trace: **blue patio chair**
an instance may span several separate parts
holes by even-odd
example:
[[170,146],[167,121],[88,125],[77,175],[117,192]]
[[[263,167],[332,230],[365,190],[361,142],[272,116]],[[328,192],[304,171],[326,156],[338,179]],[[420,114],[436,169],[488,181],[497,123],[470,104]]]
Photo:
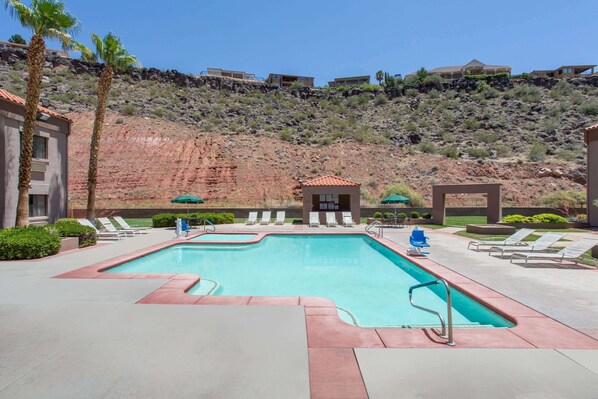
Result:
[[427,241],[429,239],[424,235],[424,231],[416,227],[412,232],[410,239],[410,244],[414,247],[418,254],[425,255],[429,254],[429,252],[423,252],[422,249],[423,248],[431,247]]

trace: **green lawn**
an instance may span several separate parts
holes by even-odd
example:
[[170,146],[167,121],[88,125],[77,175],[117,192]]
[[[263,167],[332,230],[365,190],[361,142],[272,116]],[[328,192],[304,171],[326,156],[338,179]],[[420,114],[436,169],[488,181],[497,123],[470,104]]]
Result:
[[132,227],[152,227],[152,218],[124,218],[125,221]]

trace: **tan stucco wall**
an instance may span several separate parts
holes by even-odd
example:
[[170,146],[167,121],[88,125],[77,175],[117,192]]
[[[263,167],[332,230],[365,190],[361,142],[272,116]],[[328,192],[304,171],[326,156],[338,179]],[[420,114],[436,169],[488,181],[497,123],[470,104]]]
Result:
[[[48,138],[48,160],[37,162],[38,166],[45,166],[45,172],[36,172],[32,173],[31,187],[28,193],[48,195],[48,218],[33,218],[30,223],[50,223],[58,218],[66,216],[68,201],[68,165],[67,160],[69,123],[59,118],[51,117],[47,122],[38,122],[34,134]],[[18,183],[20,144],[19,128],[24,122],[24,108],[11,103],[0,101],[0,175],[1,179],[0,184],[0,228],[14,226],[18,194]]]
[[[323,194],[329,194],[350,195],[350,208],[353,220],[358,225],[360,221],[360,186],[307,186],[302,188],[303,200],[303,223],[306,224],[309,222],[309,214],[312,210],[313,205],[312,198],[314,194],[318,195]],[[321,211],[319,214],[321,224],[325,224],[326,220],[325,215],[326,211]],[[341,211],[335,212],[337,220],[341,225],[342,223]]]
[[598,128],[586,133],[586,141],[588,145],[587,152],[587,203],[588,221],[592,227],[598,227]]

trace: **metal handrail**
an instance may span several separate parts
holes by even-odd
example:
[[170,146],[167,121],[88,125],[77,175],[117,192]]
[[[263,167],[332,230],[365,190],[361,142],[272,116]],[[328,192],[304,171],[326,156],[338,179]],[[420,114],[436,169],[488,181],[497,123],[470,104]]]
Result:
[[[380,221],[374,220],[374,221],[367,225],[365,229],[366,233],[377,236],[379,238],[383,237],[383,225]],[[377,233],[371,229],[378,227],[378,233]]]
[[[437,334],[442,338],[447,339],[447,345],[454,346],[455,344],[453,337],[452,308],[451,294],[450,287],[446,280],[442,279],[433,280],[409,287],[409,300],[412,306],[419,309],[435,315],[440,319],[442,330],[440,334]],[[415,289],[437,284],[442,283],[445,287],[447,299],[447,312],[448,336],[446,325],[443,316],[439,312],[417,305],[413,301],[412,294]]]
[[204,230],[205,231],[207,231],[208,224],[210,226],[212,230],[210,231],[215,232],[216,230],[216,226],[212,223],[209,220],[205,219],[203,224]]

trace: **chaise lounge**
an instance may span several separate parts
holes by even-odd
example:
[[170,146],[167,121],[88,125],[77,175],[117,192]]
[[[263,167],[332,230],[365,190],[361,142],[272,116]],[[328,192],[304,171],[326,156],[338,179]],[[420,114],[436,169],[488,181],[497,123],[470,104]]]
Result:
[[326,215],[326,221],[327,227],[338,227],[338,223],[336,219],[336,216],[334,212],[327,212]]
[[582,238],[569,245],[556,253],[527,253],[517,252],[512,254],[510,261],[512,264],[514,259],[521,258],[525,259],[525,265],[527,265],[529,259],[541,259],[555,261],[561,263],[565,260],[573,261],[577,264],[581,256],[598,244],[598,239],[588,238]]
[[318,227],[320,226],[319,217],[319,212],[310,212],[309,215],[309,227]]
[[504,240],[500,241],[470,241],[468,245],[468,250],[473,246],[477,247],[474,249],[479,250],[479,246],[493,246],[491,247],[503,246],[526,245],[522,240],[534,232],[534,229],[525,229],[523,228],[518,231]]
[[505,252],[540,252],[545,251],[565,236],[565,234],[559,233],[550,232],[546,233],[533,242],[529,243],[525,246],[520,245],[510,246],[495,246],[490,248],[488,254],[491,255],[495,252],[499,252],[502,258]]

